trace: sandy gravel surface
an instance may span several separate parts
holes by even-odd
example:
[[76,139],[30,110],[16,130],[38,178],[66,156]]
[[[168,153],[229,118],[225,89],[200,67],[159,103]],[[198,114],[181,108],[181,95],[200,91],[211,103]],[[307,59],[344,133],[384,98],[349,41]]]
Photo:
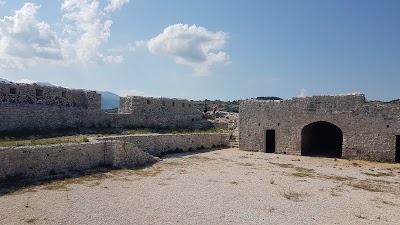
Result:
[[400,165],[368,162],[292,156],[240,151],[236,149],[221,149],[207,152],[173,155],[150,167],[139,170],[119,170],[78,178],[22,189],[15,192],[0,196],[0,224],[400,224]]

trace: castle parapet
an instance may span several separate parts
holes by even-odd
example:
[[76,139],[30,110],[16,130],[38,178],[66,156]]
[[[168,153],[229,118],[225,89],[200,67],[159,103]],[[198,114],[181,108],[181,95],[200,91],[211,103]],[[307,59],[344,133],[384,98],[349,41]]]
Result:
[[185,113],[183,114],[199,113],[199,110],[196,109],[192,103],[192,101],[182,99],[170,98],[158,98],[135,96],[129,96],[125,97],[121,97],[120,100],[118,113],[151,113]]
[[1,104],[16,104],[39,105],[56,106],[69,107],[73,107],[90,110],[101,110],[101,95],[94,91],[78,90],[73,90],[61,87],[46,86],[42,86],[34,84],[1,83],[0,84],[0,100]]

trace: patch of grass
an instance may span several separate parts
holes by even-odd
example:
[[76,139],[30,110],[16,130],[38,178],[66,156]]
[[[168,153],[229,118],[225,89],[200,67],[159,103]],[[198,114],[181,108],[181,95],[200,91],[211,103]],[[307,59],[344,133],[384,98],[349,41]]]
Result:
[[24,220],[25,223],[34,223],[39,219],[37,218],[32,218]]
[[75,184],[81,184],[87,182],[94,181],[96,181],[88,186],[95,186],[100,185],[100,181],[98,180],[104,179],[109,177],[108,175],[104,173],[99,173],[101,174],[90,174],[85,176],[73,178],[67,178],[61,181],[57,181],[44,185],[43,190],[60,190],[67,191],[71,190],[66,186],[70,185]]
[[293,176],[300,177],[310,177],[310,178],[314,177],[314,175],[310,173],[302,172],[295,172],[297,173],[292,173]]
[[326,179],[334,180],[339,181],[348,181],[353,180],[356,178],[345,176],[347,177],[332,175],[323,175],[322,177]]
[[93,187],[98,186],[102,183],[100,181],[96,181],[94,182],[90,184],[89,183],[89,187]]
[[190,159],[198,161],[206,161],[217,160],[214,158],[212,158],[204,156],[196,155],[194,155],[187,158]]
[[150,130],[144,129],[137,129],[135,130],[130,130],[122,131],[121,134],[123,135],[127,135],[142,134],[148,134],[155,133]]
[[365,172],[361,172],[364,174],[369,176],[378,177],[393,176],[394,176],[394,174],[381,172],[373,173]]
[[296,170],[297,172],[302,173],[313,173],[314,171],[314,169],[310,169],[301,167],[298,167],[292,164],[284,164],[271,162],[269,163],[283,168],[291,168]]
[[390,201],[384,200],[381,201],[381,202],[387,205],[393,206],[397,206],[399,205]]
[[293,170],[294,168],[297,172],[302,173],[312,173],[316,170],[307,168],[299,167],[293,167]]
[[5,139],[0,139],[0,147],[16,147],[21,146],[42,145],[58,144],[71,143],[78,143],[89,142],[89,141],[88,137],[79,135],[80,136],[70,136],[60,137],[50,138],[36,139],[35,137],[31,137],[25,140]]
[[27,193],[31,193],[39,191],[33,187],[23,187],[25,188],[18,189],[18,190],[11,193],[11,195],[17,195]]
[[292,201],[297,202],[303,201],[303,199],[306,195],[307,197],[307,193],[302,192],[290,191],[284,191],[286,192],[282,192],[281,195],[282,196],[287,199]]
[[237,163],[238,165],[243,166],[254,166],[254,164],[252,163]]
[[355,188],[371,192],[385,192],[385,191],[381,186],[375,185],[362,181],[355,183],[348,183],[347,185],[352,187]]
[[185,163],[180,161],[163,161],[159,164],[163,166],[174,167],[180,167],[185,165]]
[[135,170],[131,170],[131,173],[139,176],[146,177],[154,177],[161,173],[163,171],[164,171],[161,167],[157,166],[155,166],[151,167],[142,169]]
[[270,162],[270,164],[278,166],[284,168],[293,168],[296,167],[292,164],[289,164],[279,163]]

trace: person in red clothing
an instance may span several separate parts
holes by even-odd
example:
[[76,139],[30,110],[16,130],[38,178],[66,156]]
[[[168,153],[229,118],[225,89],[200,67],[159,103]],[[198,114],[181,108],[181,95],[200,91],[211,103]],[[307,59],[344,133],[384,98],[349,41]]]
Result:
[[217,106],[215,105],[213,105],[212,110],[213,114],[215,115],[215,114],[217,110]]

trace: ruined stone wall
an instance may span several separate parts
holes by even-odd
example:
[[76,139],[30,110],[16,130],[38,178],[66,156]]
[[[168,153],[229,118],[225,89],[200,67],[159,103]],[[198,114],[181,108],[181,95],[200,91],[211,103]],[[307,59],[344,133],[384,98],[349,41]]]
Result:
[[395,160],[396,135],[400,135],[400,108],[389,105],[372,103],[366,103],[364,94],[350,94],[352,95],[328,96],[317,96],[302,98],[295,98],[284,101],[274,101],[246,100],[241,102],[239,123],[240,129],[240,148],[244,150],[257,151],[266,151],[266,130],[270,129],[275,130],[276,152],[281,153],[297,155],[301,155],[301,133],[303,128],[307,125],[319,121],[325,121],[335,125],[341,129],[343,136],[342,157],[374,160],[393,161]]
[[117,140],[123,142],[127,142],[132,143],[136,145],[144,151],[150,154],[155,155],[159,155],[164,152],[168,152],[173,151],[178,149],[180,150],[187,151],[190,149],[195,150],[201,148],[211,148],[217,146],[227,146],[229,141],[229,134],[203,134],[200,133],[196,134],[157,134],[135,135],[117,136],[102,138],[97,140]]
[[133,113],[137,112],[148,113],[197,113],[201,112],[192,104],[192,101],[181,99],[159,98],[146,97],[136,96],[129,96],[125,97],[121,97],[120,100],[118,113]]
[[[124,110],[117,114],[105,113],[101,111],[101,96],[94,91],[72,90],[60,87],[47,87],[35,85],[21,84],[16,84],[12,83],[8,84],[0,83],[0,131],[40,130],[53,129],[95,127],[155,127],[176,129],[174,128],[190,127],[193,123],[202,119],[201,113],[193,107],[190,101],[184,100],[160,98],[122,98],[129,99],[130,104],[122,104]],[[130,110],[126,110],[127,106]],[[139,108],[143,110],[135,110]]]
[[59,106],[79,108],[90,110],[101,110],[101,95],[96,93],[95,91],[73,90],[60,87],[52,87],[26,84],[4,83],[0,83],[0,103],[12,103],[19,104],[38,105]]
[[100,165],[108,165],[118,167],[128,167],[144,165],[155,161],[151,154],[159,155],[162,152],[178,149],[185,150],[195,150],[198,148],[209,148],[223,145],[227,145],[228,134],[212,134],[154,135],[146,135],[117,136],[104,138],[87,143],[69,144],[60,144],[41,146],[5,147],[0,147],[0,180],[17,176],[23,178],[36,177],[79,170],[83,170],[96,167]]
[[2,162],[0,165],[0,179],[14,176],[29,177],[34,177],[47,175],[70,170],[81,170],[96,167],[100,164],[105,164],[110,162],[110,155],[108,151],[105,147],[105,143],[98,142],[96,143],[66,144],[41,146],[32,146],[0,148],[0,161]]
[[202,120],[201,114],[166,114],[158,116],[143,113],[125,114],[106,113],[99,111],[84,110],[79,108],[69,108],[54,106],[48,106],[44,105],[40,106],[9,104],[0,104],[0,131],[42,130],[50,129],[104,127],[114,127],[125,128],[144,127],[167,128],[175,129],[176,128],[187,128],[197,121]]

